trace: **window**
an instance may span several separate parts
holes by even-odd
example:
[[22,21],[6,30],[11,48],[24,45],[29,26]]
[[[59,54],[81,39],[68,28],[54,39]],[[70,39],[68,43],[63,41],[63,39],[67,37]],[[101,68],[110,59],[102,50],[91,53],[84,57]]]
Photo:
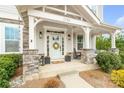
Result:
[[5,27],[5,52],[19,52],[19,36],[20,38],[19,29],[18,28],[10,27]]
[[77,35],[77,50],[81,50],[83,47],[83,35]]

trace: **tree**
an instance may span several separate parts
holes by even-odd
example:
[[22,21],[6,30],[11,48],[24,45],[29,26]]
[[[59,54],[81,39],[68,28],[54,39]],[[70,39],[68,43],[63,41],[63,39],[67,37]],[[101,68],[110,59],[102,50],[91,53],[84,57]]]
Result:
[[[104,36],[100,36],[96,38],[96,48],[99,50],[107,50],[111,48],[111,40],[110,36],[109,38]],[[119,33],[116,37],[116,47],[119,48],[120,51],[124,51],[124,35],[123,35]]]
[[110,36],[109,38],[107,38],[103,36],[100,36],[96,38],[96,48],[99,50],[108,50],[111,46]]

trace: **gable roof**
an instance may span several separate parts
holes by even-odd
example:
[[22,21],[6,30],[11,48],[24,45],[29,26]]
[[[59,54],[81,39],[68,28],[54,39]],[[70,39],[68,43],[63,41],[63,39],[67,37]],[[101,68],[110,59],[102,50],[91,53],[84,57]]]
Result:
[[[78,12],[83,18],[87,20],[87,22],[91,23],[91,24],[96,26],[103,27],[113,30],[119,30],[117,29],[121,30],[121,28],[107,24],[103,22],[97,17],[95,13],[93,13],[93,11],[86,5],[70,5],[74,8],[73,9],[77,10],[75,11]],[[24,5],[26,6],[21,6],[23,10],[27,10],[27,8],[36,8],[41,6],[39,5]],[[16,6],[19,11],[22,12],[19,10],[19,6]]]

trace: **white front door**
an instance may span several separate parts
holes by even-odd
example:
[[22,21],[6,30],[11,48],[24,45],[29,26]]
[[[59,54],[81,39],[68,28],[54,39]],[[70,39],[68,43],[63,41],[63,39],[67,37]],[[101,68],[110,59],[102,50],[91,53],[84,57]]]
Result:
[[63,57],[61,56],[65,54],[63,54],[64,48],[64,36],[63,38],[62,34],[58,33],[54,33],[50,34],[50,36],[49,41],[50,39],[49,46],[49,54],[52,60],[53,59],[58,59]]

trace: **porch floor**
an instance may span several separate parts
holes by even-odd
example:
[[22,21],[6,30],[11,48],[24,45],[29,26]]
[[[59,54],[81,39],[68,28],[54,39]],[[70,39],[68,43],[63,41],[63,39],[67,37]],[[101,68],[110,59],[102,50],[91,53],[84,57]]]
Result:
[[80,62],[80,60],[72,60],[71,62],[67,62],[56,64],[48,64],[44,66],[40,66],[39,71],[40,78],[45,78],[58,75],[62,73],[64,73],[72,71],[76,71],[80,72],[81,71],[85,71],[94,69],[98,69],[99,68],[97,64],[85,64]]

